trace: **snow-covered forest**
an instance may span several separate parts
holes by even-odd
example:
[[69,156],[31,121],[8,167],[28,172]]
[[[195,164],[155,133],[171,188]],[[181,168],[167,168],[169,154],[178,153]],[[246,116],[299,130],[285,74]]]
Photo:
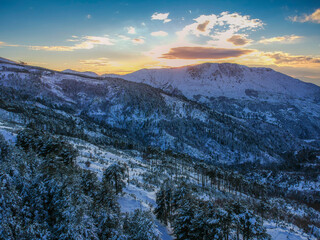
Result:
[[[292,80],[300,91],[297,96],[284,89],[263,91],[245,81],[243,94],[227,93],[223,96],[209,96],[200,91],[198,95],[190,95],[189,89],[179,89],[179,82],[167,88],[159,88],[154,84],[142,83],[135,78],[144,77],[137,73],[123,79],[108,76],[98,77],[72,72],[61,72],[3,61],[0,67],[0,239],[126,239],[131,240],[166,239],[231,239],[281,239],[303,240],[320,238],[320,181],[319,177],[320,155],[320,126],[319,87]],[[208,71],[213,69],[222,85],[234,78],[231,73],[242,76],[238,83],[242,85],[246,78],[242,71],[251,72],[250,77],[280,77],[280,81],[291,81],[289,77],[265,70],[225,65],[220,66],[202,65],[188,69],[182,74],[189,74],[191,82],[193,78],[204,79]],[[161,82],[165,81],[166,75],[161,74]],[[222,82],[224,74],[228,76],[227,81]],[[168,70],[171,80],[174,74]]]

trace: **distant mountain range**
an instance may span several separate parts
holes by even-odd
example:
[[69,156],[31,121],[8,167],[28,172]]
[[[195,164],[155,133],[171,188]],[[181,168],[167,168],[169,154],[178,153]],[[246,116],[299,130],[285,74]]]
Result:
[[98,75],[91,72],[78,72],[71,70],[59,71],[19,64],[9,60],[0,58],[0,81],[1,91],[0,108],[2,112],[0,119],[21,124],[36,122],[39,128],[49,128],[56,129],[60,126],[68,126],[67,121],[89,138],[101,141],[115,142],[138,147],[150,146],[164,150],[169,149],[176,152],[183,153],[195,158],[227,164],[236,162],[257,161],[264,163],[283,161],[288,153],[294,154],[305,148],[320,149],[320,87],[293,78],[268,68],[254,68],[228,63],[219,64],[207,63],[199,65],[164,69],[143,69],[127,75]]

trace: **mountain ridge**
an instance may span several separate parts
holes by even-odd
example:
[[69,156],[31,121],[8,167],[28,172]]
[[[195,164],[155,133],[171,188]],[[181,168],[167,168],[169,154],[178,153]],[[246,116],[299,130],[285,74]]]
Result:
[[[23,105],[31,102],[38,106],[43,105],[49,109],[66,111],[74,117],[113,129],[123,135],[122,139],[130,139],[140,145],[157,147],[164,150],[168,149],[192,155],[194,157],[214,161],[254,161],[259,154],[261,162],[283,161],[282,153],[288,151],[298,151],[303,147],[318,148],[320,136],[320,108],[318,103],[309,99],[289,98],[277,99],[266,102],[265,97],[253,90],[246,92],[250,97],[236,99],[228,97],[209,97],[189,98],[180,91],[166,91],[167,89],[154,87],[145,83],[135,82],[120,78],[89,76],[83,73],[67,72],[62,72],[19,64],[1,63],[0,68],[0,84],[3,89],[3,98],[5,110],[12,104],[7,100],[22,95],[17,104]],[[315,139],[309,143],[305,140]],[[233,72],[233,77],[238,72]]]
[[198,95],[202,95],[206,98],[222,96],[236,98],[245,98],[252,97],[247,91],[254,91],[263,93],[274,94],[287,95],[294,98],[300,97],[311,98],[316,98],[320,96],[320,87],[314,84],[304,82],[268,68],[253,68],[242,65],[227,63],[203,63],[203,64],[178,68],[150,69],[144,69],[125,75],[118,76],[124,79],[131,81],[146,83],[154,87],[160,88],[168,92],[172,92],[176,90],[180,91],[183,95],[191,99]]

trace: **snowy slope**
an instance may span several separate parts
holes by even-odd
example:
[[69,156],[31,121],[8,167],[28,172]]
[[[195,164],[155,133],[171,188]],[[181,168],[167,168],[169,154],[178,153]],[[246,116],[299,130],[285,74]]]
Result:
[[159,69],[143,69],[136,72],[121,76],[123,78],[131,81],[145,83],[164,90],[170,92],[177,90],[191,100],[197,95],[201,95],[207,97],[216,97],[223,96],[233,98],[249,98],[258,94],[254,91],[270,94],[278,94],[296,98],[306,98],[320,96],[320,89],[318,86],[298,80],[268,68],[251,68],[241,65],[225,63],[221,64],[213,63],[206,63],[200,65],[177,68]]
[[[206,97],[222,95],[205,95],[206,91],[210,94],[224,94],[229,97],[240,98],[245,97],[245,100],[226,101],[224,105],[211,111],[203,105],[192,102],[178,96],[174,96],[146,85],[117,79],[96,77],[75,72],[61,72],[5,62],[0,64],[0,133],[8,143],[15,144],[17,127],[12,127],[13,122],[26,125],[34,115],[37,122],[51,123],[47,126],[56,126],[55,120],[67,131],[66,127],[83,129],[82,135],[95,140],[108,140],[96,124],[85,129],[86,124],[104,123],[111,127],[125,130],[125,138],[129,137],[142,144],[157,146],[162,149],[171,148],[176,151],[203,159],[209,156],[218,161],[230,162],[241,156],[241,161],[276,161],[281,160],[277,153],[293,149],[298,151],[302,146],[313,147],[320,138],[320,104],[315,101],[298,99],[315,96],[319,88],[268,69],[252,69],[242,66],[209,64],[175,69],[143,70],[126,76],[143,73],[156,84],[162,81],[162,90],[178,93],[182,92],[191,98],[197,90]],[[155,194],[158,189],[156,185],[145,185],[144,174],[150,173],[150,167],[140,154],[104,147],[75,138],[67,137],[68,141],[79,150],[78,164],[83,168],[95,172],[101,181],[103,170],[116,161],[130,165],[130,180],[124,189],[124,193],[119,199],[122,212],[131,212],[136,209],[153,210],[155,205]],[[309,239],[299,229],[267,223],[266,228],[272,239],[280,240],[284,239],[299,240]],[[263,96],[278,94],[288,100],[288,104],[275,104],[257,103],[254,90]],[[168,229],[155,220],[158,229],[163,239],[173,239]],[[291,182],[288,188],[303,190],[302,185],[311,189],[307,183],[296,185]],[[222,108],[230,108],[230,113],[220,114]],[[190,179],[193,184],[197,184],[194,171]],[[310,128],[310,136],[306,134],[306,128]],[[214,69],[221,74],[212,75]],[[213,88],[214,84],[220,84],[218,89]],[[232,85],[239,86],[227,90]],[[172,84],[181,84],[175,88]],[[165,176],[169,171],[162,171]],[[171,82],[167,84],[168,75]],[[270,76],[268,82],[265,76]],[[90,160],[90,166],[85,165]],[[203,194],[203,199],[209,196]],[[245,108],[240,108],[242,103]],[[183,85],[184,81],[189,84]],[[216,194],[221,194],[219,190]]]
[[3,63],[10,63],[15,64],[17,63],[13,61],[5,58],[0,57],[0,62]]

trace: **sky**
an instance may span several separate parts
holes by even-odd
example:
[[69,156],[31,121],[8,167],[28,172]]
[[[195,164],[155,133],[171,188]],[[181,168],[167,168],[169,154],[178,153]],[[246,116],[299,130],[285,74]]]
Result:
[[320,1],[275,0],[253,1],[244,0],[232,1],[228,0],[220,1],[213,0],[129,1],[90,0],[85,1],[67,0],[0,0],[0,57],[57,70],[72,69],[78,71],[91,71],[101,74],[109,73],[124,74],[144,68],[176,67],[207,62],[230,62],[255,67],[269,67],[302,80],[320,85]]

